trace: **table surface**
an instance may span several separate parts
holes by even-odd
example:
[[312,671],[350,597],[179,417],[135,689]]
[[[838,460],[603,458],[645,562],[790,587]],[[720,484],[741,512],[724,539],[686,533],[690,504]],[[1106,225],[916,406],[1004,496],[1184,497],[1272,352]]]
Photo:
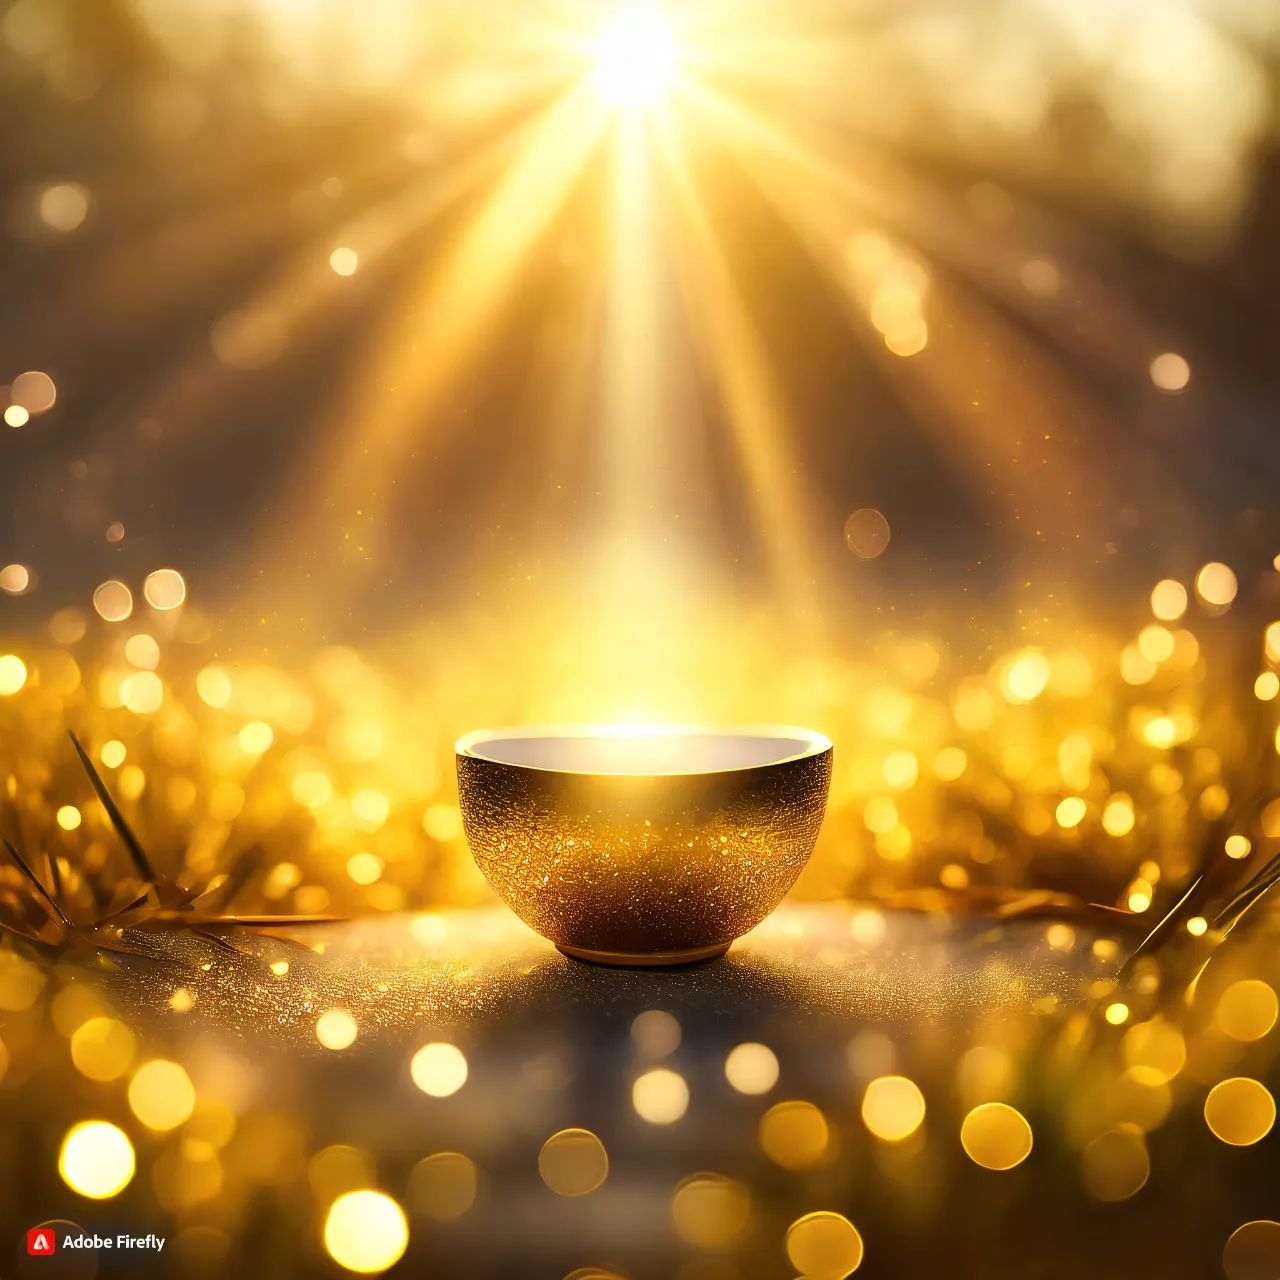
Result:
[[[224,1155],[225,1192],[175,1218],[151,1191],[166,1141],[139,1139],[139,1175],[121,1200],[97,1206],[74,1195],[56,1178],[56,1145],[66,1125],[89,1114],[129,1118],[115,1090],[52,1068],[48,1081],[10,1079],[4,1092],[11,1218],[152,1227],[189,1244],[166,1264],[183,1274],[200,1238],[218,1243],[204,1259],[211,1274],[337,1275],[321,1246],[321,1213],[307,1191],[307,1159],[326,1146],[345,1143],[367,1153],[377,1184],[409,1210],[410,1243],[394,1274],[559,1280],[581,1266],[602,1267],[630,1279],[747,1280],[794,1276],[783,1247],[787,1224],[817,1208],[845,1213],[864,1236],[864,1276],[1216,1276],[1223,1239],[1247,1216],[1277,1216],[1276,1176],[1266,1141],[1232,1159],[1170,1122],[1152,1135],[1152,1181],[1125,1205],[1100,1205],[1085,1196],[1061,1117],[1074,1083],[1055,1063],[1053,1048],[1094,982],[1114,975],[1079,929],[1070,952],[1049,946],[1044,921],[1007,922],[911,913],[869,913],[850,904],[787,904],[719,961],[666,971],[609,970],[567,959],[501,909],[365,919],[275,933],[235,932],[228,947],[182,931],[134,938],[150,956],[121,956],[105,974],[63,969],[60,980],[95,981],[152,1056],[169,1054],[187,1065],[200,1095],[226,1099],[242,1120]],[[1019,1068],[1009,1096],[1033,1124],[1036,1149],[1019,1168],[1000,1174],[976,1167],[960,1148],[956,1074],[962,1055],[977,1042],[1000,1045]],[[752,1212],[742,1237],[720,1250],[698,1250],[679,1239],[670,1202],[681,1180],[702,1170],[728,1175],[749,1188]],[[762,1113],[787,1098],[816,1103],[832,1127],[829,1156],[815,1168],[789,1172],[763,1154],[756,1131]],[[572,1126],[592,1130],[610,1153],[609,1178],[591,1195],[562,1199],[540,1181],[537,1154],[549,1135]],[[475,1206],[454,1221],[436,1222],[413,1211],[409,1173],[421,1158],[443,1150],[467,1154],[480,1174]],[[923,1088],[929,1114],[913,1139],[894,1148],[869,1135],[858,1112],[868,1077],[905,1073]],[[645,1123],[631,1104],[634,1078],[657,1065],[676,1071],[688,1082],[689,1109],[671,1125]],[[456,1044],[468,1058],[467,1083],[450,1097],[432,1098],[414,1086],[408,1064],[418,1047],[441,1039]],[[781,1063],[778,1083],[762,1097],[737,1093],[723,1072],[728,1050],[746,1040],[769,1044]],[[679,1044],[665,1053],[648,1052],[631,1032],[636,1016],[657,1008],[679,1024]],[[347,1009],[359,1028],[354,1044],[335,1052],[317,1042],[316,1019],[329,1008]],[[276,1135],[270,1177],[254,1171],[254,1129]],[[195,1000],[183,1013],[172,1006],[179,987]],[[1193,1157],[1204,1178],[1184,1176]]]

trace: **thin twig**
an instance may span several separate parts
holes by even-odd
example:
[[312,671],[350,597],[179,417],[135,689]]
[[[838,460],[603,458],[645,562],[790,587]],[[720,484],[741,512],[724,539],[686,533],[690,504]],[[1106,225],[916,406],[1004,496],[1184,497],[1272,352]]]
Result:
[[52,896],[23,859],[16,848],[9,840],[2,841],[23,875],[36,890],[41,901],[48,906],[68,931],[74,931],[74,927]]
[[86,752],[73,731],[68,731],[80,760],[88,775],[92,786],[117,832],[143,878],[153,885],[156,881],[156,875],[144,850],[126,821]]

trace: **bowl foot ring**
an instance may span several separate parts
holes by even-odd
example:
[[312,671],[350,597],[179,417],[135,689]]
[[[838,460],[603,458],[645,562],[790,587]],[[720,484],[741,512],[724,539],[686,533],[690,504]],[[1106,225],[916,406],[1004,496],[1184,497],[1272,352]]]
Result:
[[692,964],[718,958],[727,952],[729,943],[681,951],[667,952],[629,953],[595,950],[556,943],[557,949],[563,954],[573,959],[607,967],[638,968],[670,967]]

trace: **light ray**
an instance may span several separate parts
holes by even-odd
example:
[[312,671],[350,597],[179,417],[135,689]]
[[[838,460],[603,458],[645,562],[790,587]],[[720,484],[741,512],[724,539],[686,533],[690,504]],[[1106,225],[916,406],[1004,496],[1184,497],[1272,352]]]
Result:
[[[854,328],[861,330],[900,397],[978,502],[996,506],[1028,543],[1077,541],[1081,527],[1133,499],[1109,485],[1108,475],[1162,472],[1159,461],[1138,462],[1138,452],[1099,401],[1024,332],[1008,322],[981,293],[924,269],[918,254],[879,234],[890,260],[869,273],[849,263],[849,249],[872,216],[882,224],[904,223],[914,240],[931,234],[927,217],[935,204],[901,178],[870,184],[823,146],[821,130],[810,129],[804,142],[736,102],[704,86],[689,85],[685,97],[710,118],[715,135],[731,151],[844,296]],[[881,318],[876,309],[892,306],[893,269],[931,276],[930,303],[942,341],[930,342],[927,356],[903,361],[925,350],[925,339],[896,342],[892,316]],[[1134,454],[1125,464],[1098,474],[1097,454],[1104,447]],[[1172,474],[1161,474],[1155,488],[1172,495],[1180,488]],[[1062,427],[1067,421],[1084,442],[1071,448]],[[931,233],[950,249],[953,244],[937,219]],[[924,327],[919,314],[905,320]]]
[[812,615],[815,580],[814,534],[803,498],[797,462],[786,442],[790,433],[783,396],[770,372],[767,356],[752,324],[688,162],[667,117],[660,124],[658,139],[688,242],[675,249],[687,305],[704,340],[703,356],[716,376],[734,438],[758,532],[777,587],[797,616]]
[[[377,520],[351,521],[355,511],[385,508],[396,481],[395,466],[438,412],[453,380],[478,351],[519,274],[520,264],[550,225],[598,143],[608,114],[592,90],[580,84],[556,102],[541,118],[495,194],[469,226],[442,270],[431,270],[418,300],[411,302],[397,332],[383,341],[390,354],[363,384],[360,402],[350,405],[351,420],[328,467],[321,504],[311,512],[311,525],[320,545],[330,545],[336,519],[348,561],[367,562],[374,558],[380,534]],[[369,385],[382,389],[379,399],[370,403],[366,396]]]
[[659,251],[653,221],[651,178],[642,121],[632,117],[622,119],[615,139],[610,214],[609,274],[605,318],[603,362],[608,493],[618,538],[643,542],[657,500],[657,441],[662,404],[660,389],[663,336],[657,281]]

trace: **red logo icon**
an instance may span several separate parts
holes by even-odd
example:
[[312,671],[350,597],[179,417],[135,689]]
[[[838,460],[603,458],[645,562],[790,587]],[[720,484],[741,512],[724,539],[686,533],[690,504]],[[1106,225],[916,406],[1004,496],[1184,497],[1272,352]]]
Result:
[[29,1255],[36,1256],[52,1255],[56,1248],[56,1236],[55,1229],[51,1227],[38,1227],[27,1230],[27,1247]]

